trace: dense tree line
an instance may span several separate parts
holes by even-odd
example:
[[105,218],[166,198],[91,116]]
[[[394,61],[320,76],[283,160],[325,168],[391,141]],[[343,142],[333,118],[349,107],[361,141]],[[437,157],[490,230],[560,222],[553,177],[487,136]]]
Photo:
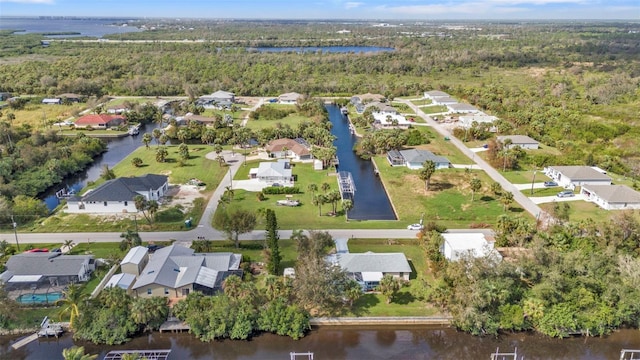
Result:
[[640,261],[637,254],[640,243],[640,223],[633,212],[620,212],[610,223],[596,223],[591,220],[579,223],[559,224],[544,232],[537,232],[532,228],[526,229],[514,223],[512,229],[519,232],[521,248],[512,249],[510,259],[500,261],[497,257],[475,258],[469,257],[456,262],[445,262],[440,253],[441,237],[436,233],[424,233],[420,239],[436,277],[434,282],[428,284],[427,298],[451,313],[458,328],[479,335],[511,331],[534,330],[549,336],[564,337],[575,334],[594,336],[607,334],[620,327],[628,326],[636,328],[640,325]]

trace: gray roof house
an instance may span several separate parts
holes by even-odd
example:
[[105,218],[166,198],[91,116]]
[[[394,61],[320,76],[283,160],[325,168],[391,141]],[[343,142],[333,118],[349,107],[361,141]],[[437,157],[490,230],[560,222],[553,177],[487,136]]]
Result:
[[80,282],[84,282],[89,280],[91,274],[95,269],[95,262],[92,255],[63,255],[58,252],[46,252],[30,253],[28,252],[11,256],[6,264],[6,271],[0,274],[0,280],[4,283],[7,290],[47,288],[50,286],[58,286]]
[[132,287],[134,294],[142,297],[161,296],[171,298],[179,298],[187,296],[191,291],[199,291],[209,296],[221,290],[224,279],[233,274],[242,276],[242,272],[239,268],[242,257],[241,254],[225,253],[195,253],[192,249],[178,245],[172,245],[158,250],[152,255],[149,262]]
[[107,181],[95,189],[80,197],[76,196],[69,199],[67,203],[67,211],[71,213],[108,213],[137,212],[135,205],[134,198],[139,195],[143,196],[148,200],[158,200],[164,196],[168,189],[168,177],[164,175],[150,174],[137,177],[123,177]]
[[455,103],[453,104],[447,104],[447,107],[451,113],[481,113],[482,111],[473,106],[469,104],[463,103]]
[[433,153],[427,150],[418,149],[398,150],[390,150],[387,154],[387,159],[392,166],[405,166],[412,170],[421,169],[425,161],[432,161],[436,164],[436,169],[450,168],[451,164],[447,158],[433,154]]
[[588,166],[551,166],[544,169],[544,173],[560,185],[566,188],[575,188],[576,186],[591,185],[611,185],[612,181],[611,178],[604,173]]
[[625,185],[582,185],[581,192],[587,201],[591,201],[606,210],[640,209],[640,192],[634,190]]
[[347,243],[348,239],[335,239],[337,253],[329,255],[326,260],[331,264],[335,266],[339,266],[348,273],[362,286],[364,291],[369,291],[375,289],[384,275],[389,275],[403,280],[408,281],[412,272],[411,268],[404,253],[375,253],[371,252],[361,253],[349,253]]
[[250,169],[250,178],[257,179],[261,182],[272,185],[277,183],[277,184],[285,186],[293,186],[294,180],[290,163],[287,159],[279,159],[275,162],[261,162],[258,168],[254,168]]
[[204,107],[205,108],[230,108],[235,102],[235,93],[219,90],[209,95],[205,95],[200,97],[196,100],[196,104]]
[[497,140],[504,144],[507,139],[511,141],[511,143],[508,147],[509,149],[513,148],[517,146],[521,147],[523,149],[539,149],[539,142],[532,138],[528,136],[524,135],[507,135],[503,136],[497,136]]
[[448,93],[436,90],[431,90],[433,91],[428,91],[424,93],[424,97],[432,100],[438,98],[446,97],[450,97],[450,95]]

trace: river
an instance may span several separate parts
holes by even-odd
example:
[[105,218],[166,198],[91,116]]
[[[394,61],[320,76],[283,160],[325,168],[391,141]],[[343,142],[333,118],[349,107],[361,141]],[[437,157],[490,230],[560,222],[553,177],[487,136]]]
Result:
[[333,142],[337,149],[337,155],[339,162],[338,171],[347,171],[351,173],[356,189],[353,201],[354,207],[349,211],[348,215],[349,219],[360,220],[396,220],[396,216],[391,204],[388,196],[379,178],[375,173],[371,161],[360,159],[352,149],[357,141],[357,137],[350,132],[348,118],[340,112],[339,107],[332,105],[328,105],[329,118],[333,125],[331,131],[333,135],[338,138]]
[[74,342],[69,335],[56,339],[43,339],[37,340],[16,351],[10,351],[10,343],[16,338],[0,337],[0,359],[13,360],[62,359],[62,349],[75,345],[84,346],[87,352],[100,355],[97,359],[102,359],[107,352],[113,350],[171,349],[170,360],[197,359],[217,359],[232,360],[267,359],[280,360],[289,359],[289,352],[314,352],[314,360],[365,359],[369,360],[386,359],[454,359],[458,360],[487,359],[498,348],[503,352],[512,351],[517,348],[518,360],[522,357],[527,360],[540,359],[558,360],[578,359],[591,360],[620,359],[620,349],[640,349],[640,330],[622,330],[604,338],[586,338],[554,339],[526,333],[493,337],[475,337],[450,328],[432,327],[318,327],[301,340],[295,341],[289,338],[265,333],[248,341],[237,341],[225,340],[202,343],[189,334],[166,334],[154,333],[137,337],[125,345],[113,346],[98,346],[90,343]]

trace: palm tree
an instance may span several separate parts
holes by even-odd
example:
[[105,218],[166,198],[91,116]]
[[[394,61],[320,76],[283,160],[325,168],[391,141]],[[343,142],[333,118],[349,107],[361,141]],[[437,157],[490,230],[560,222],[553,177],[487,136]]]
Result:
[[503,205],[503,211],[506,211],[509,206],[513,203],[514,197],[513,193],[508,191],[505,191],[500,198],[500,201]]
[[428,191],[430,180],[430,179],[435,172],[436,171],[436,167],[434,162],[430,160],[428,160],[423,163],[423,167],[420,171],[419,176],[421,180],[425,181],[425,191]]
[[391,275],[388,274],[383,276],[378,287],[378,289],[386,299],[387,304],[391,303],[398,290],[400,289],[400,284],[397,279],[396,279]]
[[322,210],[321,212],[322,206],[326,201],[326,197],[325,196],[321,194],[317,194],[313,199],[312,201],[313,205],[318,206],[319,214],[317,215],[322,216]]
[[145,133],[144,135],[143,133],[142,141],[147,149],[149,149],[149,145],[152,139],[152,138],[151,134],[147,133]]
[[362,295],[362,289],[360,285],[355,281],[350,281],[346,286],[344,293],[344,295],[349,302],[349,305],[352,306],[355,301],[359,299]]
[[312,194],[312,198],[314,197],[316,192],[318,191],[318,187],[317,184],[313,183],[312,183],[308,185],[307,190],[311,192]]
[[78,346],[73,346],[73,347],[65,349],[63,349],[62,354],[64,360],[92,360],[96,359],[98,355],[91,355],[85,354],[85,350],[83,346],[77,347]]
[[222,286],[225,294],[233,299],[237,299],[240,295],[242,283],[242,279],[238,276],[232,275],[225,279]]
[[132,248],[136,246],[140,246],[142,242],[139,233],[128,229],[127,231],[123,233],[119,236],[123,239],[121,242],[120,246],[121,250],[124,250]]
[[68,250],[66,251],[70,251],[73,246],[74,248],[75,244],[73,241],[74,240],[64,240],[62,248],[66,247]]
[[475,192],[479,191],[482,187],[482,185],[481,180],[476,177],[475,177],[470,181],[470,185],[472,192],[472,197],[471,202],[475,201],[474,200],[474,198]]
[[327,191],[331,188],[330,184],[325,182],[326,183],[322,183],[321,188],[323,192],[327,193]]
[[56,301],[56,305],[61,305],[62,307],[60,314],[62,316],[68,313],[70,317],[70,328],[73,328],[74,321],[80,314],[80,307],[87,301],[88,297],[86,293],[83,293],[80,286],[76,284],[72,284],[65,290],[63,292],[64,297]]
[[161,130],[157,128],[152,131],[152,136],[155,140],[157,145],[161,144],[159,140],[162,135],[163,135]]
[[344,199],[342,202],[342,206],[345,213],[345,216],[347,223],[349,219],[348,217],[348,213],[354,206],[353,201],[350,199]]

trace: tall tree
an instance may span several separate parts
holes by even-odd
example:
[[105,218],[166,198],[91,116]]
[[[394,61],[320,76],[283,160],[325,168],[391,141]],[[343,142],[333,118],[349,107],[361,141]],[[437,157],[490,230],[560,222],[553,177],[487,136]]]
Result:
[[470,182],[470,187],[472,191],[472,197],[471,202],[475,201],[474,200],[475,193],[481,189],[482,187],[482,183],[480,179],[476,177],[473,177]]
[[254,229],[257,221],[256,214],[248,210],[240,209],[229,211],[223,209],[219,209],[214,217],[214,225],[225,232],[230,240],[234,241],[235,247],[239,249],[239,235],[250,232]]
[[430,160],[428,160],[423,163],[422,169],[420,171],[419,176],[421,180],[425,181],[425,191],[428,191],[429,189],[430,180],[432,176],[435,172],[436,170],[436,166],[434,162]]
[[350,199],[345,199],[343,200],[342,201],[342,207],[345,214],[345,217],[346,221],[349,221],[348,213],[352,208],[353,210],[354,205],[353,201]]
[[85,304],[88,299],[87,294],[82,292],[82,290],[80,286],[76,284],[73,284],[68,286],[66,290],[63,291],[64,297],[61,299],[56,301],[56,304],[62,306],[60,314],[62,316],[68,313],[70,320],[70,328],[73,328],[76,318],[81,314],[81,309]]
[[506,191],[504,191],[500,198],[500,201],[503,205],[503,211],[506,211],[508,207],[512,204],[514,200],[514,196],[512,192]]
[[282,257],[280,253],[278,241],[279,241],[278,226],[275,212],[271,209],[266,209],[266,246],[268,251],[267,266],[268,273],[275,275],[279,274],[280,264]]
[[142,141],[147,149],[149,149],[149,145],[152,139],[152,135],[148,133],[144,133],[142,137]]
[[398,280],[391,275],[387,274],[382,277],[378,289],[385,298],[387,303],[390,304],[400,288],[400,284]]
[[130,249],[136,246],[140,246],[142,242],[141,238],[138,232],[127,229],[127,230],[119,236],[123,239],[120,244],[120,248],[121,250],[125,250]]

